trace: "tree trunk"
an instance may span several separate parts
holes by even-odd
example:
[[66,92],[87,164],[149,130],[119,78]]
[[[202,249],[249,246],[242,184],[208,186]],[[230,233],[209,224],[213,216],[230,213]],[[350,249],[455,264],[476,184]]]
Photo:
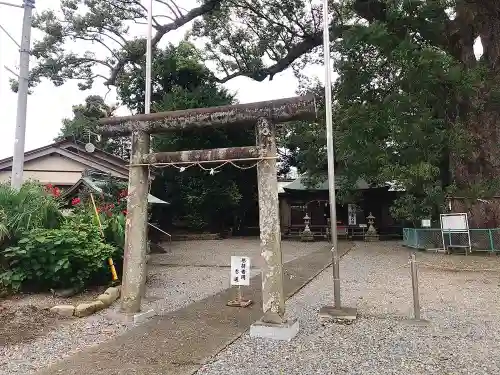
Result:
[[[469,142],[470,149],[462,156],[456,156],[453,161],[454,169],[454,180],[460,191],[466,192],[467,203],[459,204],[455,209],[468,207],[468,211],[471,217],[471,226],[478,228],[500,227],[500,200],[493,197],[500,197],[500,192],[498,188],[498,182],[500,175],[500,138],[499,134],[500,124],[500,112],[493,109],[485,110],[482,105],[477,103],[482,101],[478,100],[470,106],[468,118],[464,125]],[[488,99],[490,93],[484,93],[484,98]],[[462,150],[455,150],[455,155]]]
[[[485,69],[486,74],[476,86],[472,97],[468,98],[463,104],[459,118],[466,134],[468,148],[462,157],[457,155],[463,150],[452,150],[452,163],[454,181],[461,190],[469,193],[465,199],[455,200],[453,207],[454,211],[460,210],[469,213],[471,227],[482,228],[500,227],[500,200],[494,197],[500,197],[500,133],[500,40],[500,3],[491,1],[479,1],[475,2],[464,2],[456,7],[457,13],[456,21],[458,28],[455,36],[459,36],[459,40],[453,49],[455,57],[459,57],[466,69]],[[483,54],[478,62],[474,56],[473,44],[477,36],[481,38]]]

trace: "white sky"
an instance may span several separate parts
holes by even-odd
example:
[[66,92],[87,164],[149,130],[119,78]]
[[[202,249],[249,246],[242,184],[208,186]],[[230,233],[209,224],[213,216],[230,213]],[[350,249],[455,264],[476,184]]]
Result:
[[[62,119],[72,115],[72,106],[83,102],[86,97],[91,94],[105,95],[107,90],[104,86],[97,83],[93,89],[88,91],[79,91],[75,82],[70,82],[60,87],[54,87],[51,82],[46,81],[35,88],[34,92],[28,99],[26,139],[25,150],[29,150],[52,143],[59,131]],[[13,149],[16,115],[17,95],[10,90],[9,83],[10,73],[3,68],[4,64],[16,72],[18,68],[19,54],[18,48],[0,29],[0,159],[12,155]],[[233,92],[237,92],[237,97],[241,103],[283,98],[296,95],[297,83],[291,71],[287,71],[274,77],[272,82],[267,81],[259,83],[245,78],[237,78],[224,85]],[[23,9],[0,5],[0,23],[19,43],[21,38],[21,30]],[[35,12],[50,8],[55,9],[59,7],[60,0],[37,0]],[[179,32],[166,34],[162,44],[168,42],[176,43],[184,35],[185,28]],[[106,98],[111,103],[116,102],[116,97],[111,92]],[[322,68],[316,68],[310,71],[316,75],[322,75]],[[142,30],[138,30],[138,35],[146,36],[146,26],[142,26]],[[32,41],[40,38],[40,34],[33,30]],[[22,0],[6,0],[12,3],[20,4]],[[187,2],[195,2],[192,0],[183,0],[183,4]]]

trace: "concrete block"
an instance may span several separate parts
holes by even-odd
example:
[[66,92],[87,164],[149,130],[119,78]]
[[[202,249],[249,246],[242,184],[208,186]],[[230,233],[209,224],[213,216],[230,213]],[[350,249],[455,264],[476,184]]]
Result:
[[257,337],[275,340],[290,341],[298,334],[299,330],[299,321],[295,320],[290,320],[282,324],[275,324],[263,322],[260,320],[250,326],[250,337]]
[[102,294],[97,297],[97,301],[98,300],[102,302],[108,307],[118,299],[120,295],[120,288],[118,287],[110,287]]
[[87,303],[83,303],[76,306],[75,310],[74,315],[78,317],[83,317],[91,315],[94,313],[103,309],[107,306],[101,301],[92,301],[94,302]]
[[69,317],[69,316],[73,316],[75,310],[75,306],[71,305],[58,305],[51,308],[50,311],[59,315]]
[[107,288],[105,292],[102,294],[107,294],[114,297],[112,298],[116,299],[115,300],[119,298],[120,294],[120,286],[116,286],[118,287],[111,287]]
[[114,296],[107,294],[102,294],[97,297],[97,300],[102,302],[107,307],[111,305],[111,304],[117,299],[112,297]]

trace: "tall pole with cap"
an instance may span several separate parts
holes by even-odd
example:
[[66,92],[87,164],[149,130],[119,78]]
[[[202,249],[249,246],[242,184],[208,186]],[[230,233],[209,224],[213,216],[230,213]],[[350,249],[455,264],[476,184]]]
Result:
[[15,189],[19,190],[23,182],[24,155],[25,147],[26,119],[27,115],[27,104],[29,84],[29,65],[31,38],[31,30],[32,16],[35,0],[24,0],[23,3],[24,10],[22,32],[22,37],[20,47],[20,67],[18,83],[18,96],[17,111],[15,135],[11,182],[11,186]]
[[145,89],[145,113],[148,114],[150,113],[151,97],[151,81],[152,59],[152,11],[153,1],[149,0],[148,4],[149,3],[147,15],[147,29],[146,52],[146,66]]
[[323,0],[323,36],[324,56],[325,78],[325,114],[327,146],[328,178],[330,208],[331,244],[334,290],[334,306],[325,306],[320,309],[320,317],[327,319],[340,320],[355,320],[357,314],[356,309],[348,308],[343,308],[341,304],[340,275],[337,228],[336,209],[335,178],[335,164],[332,111],[332,94],[331,90],[332,82],[331,74],[332,68],[330,58],[330,29],[328,5],[328,0]]

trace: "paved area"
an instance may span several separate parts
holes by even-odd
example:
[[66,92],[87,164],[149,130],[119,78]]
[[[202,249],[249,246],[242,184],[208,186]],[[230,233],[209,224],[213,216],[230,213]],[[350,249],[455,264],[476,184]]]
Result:
[[[233,297],[233,290],[228,289],[182,308],[157,317],[137,327],[130,329],[124,334],[98,346],[85,350],[58,363],[39,373],[42,374],[67,374],[78,375],[100,373],[108,375],[119,375],[139,374],[143,375],[176,374],[181,375],[194,373],[209,359],[244,333],[252,323],[261,317],[261,286],[260,275],[251,279],[251,285],[244,290],[245,296],[254,300],[254,305],[246,309],[236,309],[225,306],[226,301]],[[307,244],[295,243],[296,255],[285,265],[285,292],[289,298],[332,262],[328,244],[323,243]],[[223,265],[228,264],[227,255],[219,259],[208,258],[203,261]],[[340,243],[340,252],[346,252],[351,248],[351,243]],[[167,253],[164,257],[169,264],[173,264]],[[255,252],[256,247],[249,244],[248,249]],[[300,258],[301,250],[310,249]],[[239,250],[238,254],[248,254],[248,252]],[[314,246],[321,250],[312,251]],[[179,253],[177,261],[183,258]],[[288,242],[284,242],[285,249]]]
[[428,325],[420,326],[411,323],[412,309],[412,291],[408,260],[409,251],[393,242],[359,243],[341,260],[342,300],[344,305],[358,308],[359,318],[353,325],[323,324],[319,322],[317,312],[320,307],[330,303],[333,299],[331,266],[287,302],[287,311],[300,320],[301,332],[290,344],[256,339],[244,334],[198,371],[196,375],[313,375],[429,375],[500,375],[500,313],[499,272],[492,272],[499,258],[452,256],[441,254],[417,253],[417,260],[426,266],[420,268],[420,292],[423,317],[430,321]]
[[[174,241],[170,244],[165,242],[164,248],[171,250],[167,253],[161,254],[152,254],[151,263],[159,265],[180,266],[207,266],[230,267],[230,256],[250,256],[252,261],[252,267],[259,268],[262,266],[262,259],[260,255],[260,246],[258,238],[230,238],[232,239],[218,240]],[[317,250],[318,246],[322,242],[303,243],[299,241],[291,241],[283,240],[282,244],[283,262],[287,262]]]
[[[169,253],[159,254],[152,254],[148,267],[147,295],[143,305],[143,309],[154,309],[156,313],[161,315],[207,297],[230,287],[229,273],[231,256],[249,256],[251,260],[251,277],[260,275],[263,260],[260,254],[259,238],[239,238],[220,240],[172,241]],[[298,241],[282,241],[283,260],[285,263],[301,257],[328,246],[327,242],[302,243]]]

